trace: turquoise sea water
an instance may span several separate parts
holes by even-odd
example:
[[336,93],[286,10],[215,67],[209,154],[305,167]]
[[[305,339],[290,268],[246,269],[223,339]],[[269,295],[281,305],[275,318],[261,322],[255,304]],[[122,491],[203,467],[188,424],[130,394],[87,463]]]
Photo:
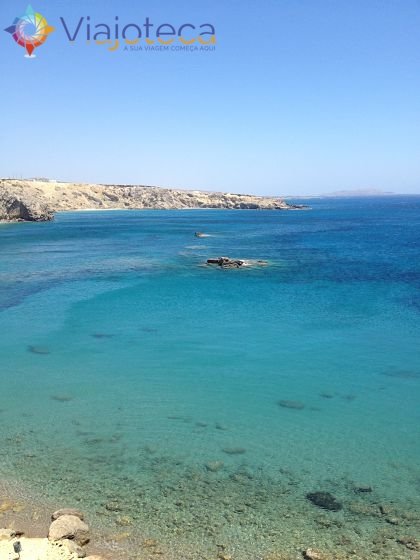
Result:
[[[419,532],[420,451],[419,439],[420,340],[420,197],[393,197],[380,199],[310,200],[311,212],[249,211],[125,211],[58,214],[55,223],[0,225],[0,421],[0,476],[21,481],[59,504],[78,505],[90,513],[93,523],[116,534],[107,543],[117,548],[114,557],[148,558],[156,549],[142,545],[144,538],[156,538],[164,559],[213,559],[224,554],[235,559],[301,558],[301,549],[315,545],[338,558],[412,558],[413,548],[399,541],[403,535],[412,538]],[[207,258],[221,256],[269,260],[269,266],[259,269],[221,270],[203,266]],[[339,511],[322,510],[306,498],[307,492],[330,491],[344,507]],[[205,231],[211,237],[195,239],[194,231]],[[295,408],[279,405],[279,401],[293,401]],[[370,486],[371,492],[358,491],[359,486]]]

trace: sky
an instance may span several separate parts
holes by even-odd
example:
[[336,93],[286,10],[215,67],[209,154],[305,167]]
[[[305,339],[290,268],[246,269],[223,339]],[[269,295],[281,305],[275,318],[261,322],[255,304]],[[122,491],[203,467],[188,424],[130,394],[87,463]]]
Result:
[[[72,0],[31,0],[34,10],[42,14],[55,29],[31,60],[24,57],[25,52],[4,29],[25,12],[28,0],[0,1],[0,104],[1,118],[0,147],[0,177],[45,177],[74,182],[159,185],[168,187],[276,195],[318,194],[332,191],[372,188],[400,193],[420,193],[420,0]],[[144,25],[147,16],[155,28],[167,22],[177,29],[185,23],[214,25],[217,41],[214,51],[124,51],[124,45],[111,53],[109,46],[86,42],[87,15],[93,26],[103,23],[113,26],[118,15],[120,29],[129,24]],[[60,18],[64,19],[71,33],[84,17],[76,42],[70,44]]]

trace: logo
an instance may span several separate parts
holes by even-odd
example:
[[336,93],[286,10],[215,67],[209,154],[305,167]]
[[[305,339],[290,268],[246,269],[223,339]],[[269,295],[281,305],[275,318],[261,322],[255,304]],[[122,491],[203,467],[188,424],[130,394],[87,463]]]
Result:
[[[112,22],[96,22],[88,15],[70,22],[63,17],[59,18],[61,32],[70,44],[80,43],[102,45],[112,52],[119,51],[155,52],[170,51],[183,52],[204,51],[211,52],[216,49],[216,31],[214,25],[210,23],[173,23],[154,23],[148,16],[142,21],[131,22],[121,21],[118,15]],[[35,58],[34,50],[44,44],[51,33],[55,31],[55,27],[49,25],[45,17],[36,11],[29,5],[23,15],[14,19],[13,25],[4,30],[11,34],[15,42],[26,50],[25,58]]]
[[15,18],[13,25],[12,25],[4,30],[11,34],[16,43],[24,48],[27,53],[24,57],[31,58],[37,57],[33,53],[35,49],[44,44],[48,37],[55,29],[54,27],[48,25],[47,19],[40,14],[34,11],[32,7],[29,4],[24,15]]

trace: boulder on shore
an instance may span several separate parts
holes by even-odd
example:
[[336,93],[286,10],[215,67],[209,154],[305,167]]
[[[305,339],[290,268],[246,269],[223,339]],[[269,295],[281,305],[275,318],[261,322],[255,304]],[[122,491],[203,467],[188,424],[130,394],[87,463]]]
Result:
[[90,539],[90,533],[89,526],[80,519],[80,518],[73,515],[62,515],[50,525],[48,538],[52,541],[67,540],[72,540],[79,545],[82,546],[88,543]]

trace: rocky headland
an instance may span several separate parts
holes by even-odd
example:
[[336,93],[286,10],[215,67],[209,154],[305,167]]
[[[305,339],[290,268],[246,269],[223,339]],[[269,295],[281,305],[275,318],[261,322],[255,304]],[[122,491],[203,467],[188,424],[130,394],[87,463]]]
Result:
[[302,206],[292,205],[279,198],[239,194],[180,190],[149,186],[91,184],[80,184],[59,182],[55,181],[0,179],[0,221],[48,221],[54,219],[54,212],[84,210],[131,209],[256,209],[269,210],[291,210],[305,208]]

